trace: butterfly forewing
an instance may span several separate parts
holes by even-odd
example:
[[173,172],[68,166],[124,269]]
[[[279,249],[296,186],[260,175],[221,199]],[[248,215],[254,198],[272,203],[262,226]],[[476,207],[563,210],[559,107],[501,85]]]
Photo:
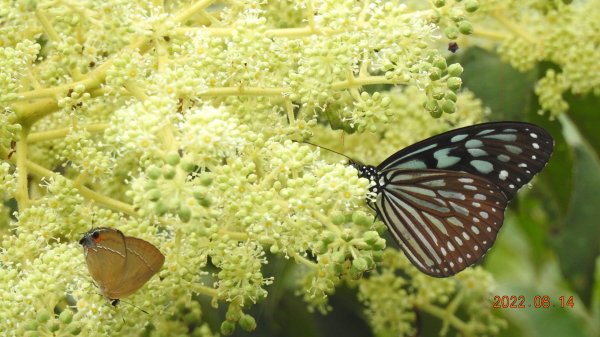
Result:
[[492,245],[503,222],[504,212],[508,200],[499,187],[484,178],[472,174],[443,170],[390,170],[380,173],[379,179],[383,184],[375,204],[377,212],[390,229],[394,237],[413,264],[423,272],[431,276],[442,277],[453,275],[478,261]]
[[545,130],[532,124],[517,122],[492,122],[456,129],[427,139],[412,145],[396,153],[376,167],[379,172],[402,169],[435,169],[467,172],[487,179],[499,187],[510,201],[518,189],[528,182],[545,166],[553,150],[553,139]]

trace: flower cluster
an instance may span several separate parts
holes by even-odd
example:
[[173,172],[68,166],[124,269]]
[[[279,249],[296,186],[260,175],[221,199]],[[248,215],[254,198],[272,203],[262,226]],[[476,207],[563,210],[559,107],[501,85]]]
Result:
[[[93,1],[4,1],[0,7],[0,100],[4,108],[0,115],[0,331],[8,336],[91,335],[127,336],[137,334],[156,336],[232,334],[237,327],[250,331],[261,323],[248,309],[269,295],[270,284],[287,281],[272,277],[266,265],[275,259],[290,264],[298,275],[291,286],[311,309],[327,313],[329,297],[341,283],[357,287],[368,319],[377,335],[408,335],[416,331],[414,310],[426,312],[465,335],[496,335],[502,324],[480,305],[494,283],[483,269],[468,270],[453,279],[435,280],[416,271],[398,251],[386,248],[384,223],[376,220],[366,204],[370,182],[363,178],[338,155],[311,145],[308,141],[369,163],[377,163],[399,149],[435,133],[481,121],[485,113],[480,101],[461,87],[462,65],[447,62],[446,42],[478,34],[491,15],[511,30],[504,41],[523,40],[515,26],[498,15],[528,21],[526,15],[512,15],[520,5],[491,0],[479,5],[476,0],[392,1],[317,0],[313,1],[226,1],[132,2],[127,0]],[[166,257],[164,267],[127,301],[147,312],[112,307],[94,286],[78,242],[82,233],[101,225],[153,243]],[[544,110],[564,109],[554,94],[568,90],[579,93],[595,92],[598,72],[586,71],[594,65],[591,49],[598,37],[555,31],[553,46],[548,39],[519,49],[504,45],[500,52],[523,69],[546,57],[564,68],[549,75],[537,86]],[[551,20],[576,20],[587,6],[549,8],[530,25],[539,32]],[[218,325],[212,324],[202,315],[220,305],[227,306]],[[531,61],[522,55],[542,45],[555,53],[531,52]],[[564,47],[571,39],[585,46],[575,51]],[[591,27],[593,18],[578,21],[581,28]],[[466,316],[457,321],[454,310],[459,307]],[[526,1],[531,11],[543,11],[531,5],[540,1]],[[555,52],[567,50],[565,59]]]

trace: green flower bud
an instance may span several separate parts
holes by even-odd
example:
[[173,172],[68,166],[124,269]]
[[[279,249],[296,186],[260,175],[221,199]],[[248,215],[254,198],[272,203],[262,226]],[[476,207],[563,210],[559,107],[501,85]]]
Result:
[[346,257],[344,253],[340,251],[337,251],[332,254],[332,259],[335,263],[340,264],[344,262]]
[[453,102],[455,102],[457,101],[457,97],[456,93],[452,92],[453,91],[449,91],[445,93],[444,98]]
[[445,6],[446,3],[445,0],[434,0],[433,3],[435,7],[439,8]]
[[164,203],[159,201],[159,202],[156,203],[154,207],[154,211],[157,215],[161,216],[165,214],[168,210],[168,208]]
[[37,331],[38,327],[38,322],[33,320],[29,320],[31,321],[27,321],[24,325],[25,330],[28,331]]
[[385,239],[380,239],[374,244],[372,246],[374,250],[381,250],[385,249],[386,245],[386,243]]
[[461,21],[459,24],[459,29],[461,33],[465,35],[469,35],[473,33],[473,27],[471,23],[467,21]]
[[255,319],[251,316],[246,314],[240,318],[239,323],[240,327],[246,331],[252,331],[256,329],[256,323]]
[[221,323],[220,330],[223,335],[228,336],[232,334],[235,330],[235,323],[233,323],[231,322],[227,320]]
[[461,78],[457,77],[450,77],[447,82],[447,85],[449,89],[453,91],[456,91],[461,88],[462,82]]
[[429,78],[433,81],[439,80],[440,79],[442,75],[442,71],[438,68],[435,67],[430,70]]
[[211,200],[207,197],[203,198],[198,200],[198,201],[201,206],[206,207],[204,208],[210,207],[211,203]]
[[177,153],[171,153],[166,155],[165,160],[166,163],[172,166],[179,164],[181,158],[179,154]]
[[73,318],[73,313],[68,309],[66,309],[62,311],[59,316],[59,321],[65,324],[67,324],[71,323]]
[[163,176],[165,179],[169,180],[174,178],[176,173],[176,170],[171,166],[165,165],[162,170]]
[[456,112],[456,104],[453,102],[449,100],[444,100],[441,107],[444,112],[450,114]]
[[359,271],[364,271],[368,269],[368,265],[367,261],[363,258],[357,258],[352,261],[352,267]]
[[81,332],[81,327],[75,324],[70,324],[67,328],[67,330],[71,335],[76,336],[80,334]]
[[188,173],[194,172],[196,170],[197,166],[193,163],[186,161],[182,161],[180,164],[181,169]]
[[444,31],[444,34],[448,39],[453,40],[457,39],[459,35],[459,31],[457,27],[455,26],[448,26],[450,27],[446,27]]
[[51,323],[48,327],[48,330],[52,333],[53,333],[59,330],[60,329],[60,325],[56,322]]
[[36,316],[36,320],[40,323],[44,323],[48,321],[50,318],[50,314],[46,309],[43,309],[39,310]]
[[191,218],[192,214],[191,210],[187,207],[185,206],[181,206],[178,213],[180,219],[184,222],[188,222]]
[[433,94],[432,92],[432,97],[436,100],[440,100],[445,97],[445,92],[439,89],[434,89]]
[[357,211],[352,214],[352,222],[357,225],[364,226],[369,226],[372,222],[372,218],[370,218],[365,212],[359,211]]
[[445,70],[447,67],[447,63],[444,57],[436,57],[434,61],[433,60],[433,65],[437,68],[441,70]]
[[202,173],[198,178],[202,186],[210,186],[212,183],[212,177],[207,173]]
[[466,0],[464,4],[464,7],[467,12],[472,13],[478,10],[479,6],[479,4],[477,0]]
[[346,222],[345,215],[344,215],[340,213],[337,213],[333,215],[332,220],[333,224],[339,226],[345,223]]
[[463,67],[458,63],[454,63],[448,67],[448,73],[449,75],[454,77],[459,76],[461,75],[463,71]]
[[232,307],[231,305],[228,309],[228,310],[226,313],[226,318],[228,321],[235,322],[239,321],[243,313],[242,312],[238,307]]
[[160,190],[157,189],[153,189],[147,192],[147,198],[152,201],[156,201],[160,199],[161,195],[161,194]]
[[368,231],[363,234],[363,238],[366,243],[372,246],[373,245],[377,242],[380,238],[379,234],[375,231]]
[[150,166],[146,171],[146,172],[149,178],[155,180],[159,178],[162,174],[161,169],[154,165]]

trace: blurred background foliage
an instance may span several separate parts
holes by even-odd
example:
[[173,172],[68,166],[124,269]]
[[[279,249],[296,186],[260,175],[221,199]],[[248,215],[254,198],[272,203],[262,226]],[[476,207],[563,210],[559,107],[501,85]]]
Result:
[[[500,60],[496,54],[475,47],[464,50],[452,56],[449,62],[460,62],[465,70],[463,75],[464,87],[474,92],[491,111],[489,120],[523,120],[537,124],[549,130],[555,140],[555,151],[549,164],[534,180],[529,189],[525,187],[508,207],[505,223],[494,246],[483,260],[484,267],[494,275],[498,286],[495,295],[524,296],[526,309],[495,309],[497,314],[507,320],[507,327],[499,336],[552,337],[556,336],[593,337],[600,335],[600,114],[595,113],[600,105],[600,98],[593,96],[567,96],[570,110],[554,120],[538,113],[540,109],[533,89],[535,83],[551,64],[543,64],[528,73],[520,72]],[[287,281],[273,284],[268,289],[270,296],[252,309],[251,313],[260,323],[254,332],[235,331],[234,336],[278,336],[301,337],[336,336],[372,336],[372,332],[363,315],[363,309],[356,299],[356,289],[340,288],[331,299],[333,311],[325,316],[307,311],[306,306],[293,290],[295,269],[300,267],[288,261],[269,258],[268,274]],[[428,337],[438,336],[442,328],[440,320],[419,313],[419,336]],[[553,306],[549,308],[534,308],[534,296],[548,296]],[[225,312],[205,312],[205,318],[216,328]],[[573,297],[573,308],[560,306],[560,296]],[[454,336],[457,331],[450,331],[447,335]]]

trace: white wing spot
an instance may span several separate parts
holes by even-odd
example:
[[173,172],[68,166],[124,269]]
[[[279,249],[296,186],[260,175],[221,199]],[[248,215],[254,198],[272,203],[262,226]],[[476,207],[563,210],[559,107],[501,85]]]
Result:
[[474,223],[479,223],[480,221],[478,218],[474,217],[473,220]]
[[463,261],[462,257],[459,257],[458,260],[459,263],[462,263]]
[[484,201],[488,198],[485,195],[477,193],[477,194],[474,195],[474,199],[478,200],[482,200]]
[[480,233],[479,228],[475,227],[477,226],[472,226],[471,229],[474,234],[478,235]]
[[535,139],[539,138],[538,137],[537,134],[533,133],[530,133],[530,136]]
[[508,173],[506,170],[501,170],[499,174],[499,179],[502,180],[506,180],[506,178],[507,178],[509,174]]
[[514,184],[509,184],[509,188],[513,189],[514,188],[515,188]]
[[496,212],[497,211],[496,208],[493,207],[491,208],[493,212]]
[[539,150],[539,145],[536,143],[532,143],[533,148],[537,150],[538,148]]
[[472,185],[464,185],[463,188],[469,190],[477,190],[477,187],[476,187]]
[[449,249],[451,251],[455,251],[455,248],[449,240],[447,243],[448,250]]
[[485,240],[483,242],[484,245],[487,245],[487,242],[489,241]]
[[464,183],[472,183],[475,181],[471,178],[459,178],[459,180],[458,178],[459,182]]
[[449,263],[450,267],[454,267],[454,263],[452,262]]
[[490,226],[489,226],[485,229],[489,232],[493,231],[492,230]]
[[483,211],[479,212],[479,214],[482,218],[487,219],[488,217],[488,213]]
[[527,164],[525,163],[522,163],[518,164],[518,167],[522,168],[526,168],[527,166]]
[[462,234],[464,239],[468,241],[469,239],[470,241],[470,239],[469,235],[465,232],[463,230]]
[[[464,225],[460,220],[455,217],[451,217],[447,219],[447,221],[454,225],[458,227],[464,227]],[[446,234],[447,236],[447,231]]]
[[472,202],[472,205],[475,207],[481,207],[481,204],[477,202]]
[[474,247],[474,251],[478,251],[479,249],[478,245],[475,245]]
[[469,260],[471,257],[472,256],[468,253],[467,252],[466,256]]
[[458,245],[462,246],[463,244],[462,240],[457,236],[455,236],[455,240],[458,244]]
[[447,250],[446,252],[445,247],[444,249],[442,246],[441,251],[444,257],[445,256],[447,255]]
[[532,155],[531,158],[531,159],[536,160],[537,158],[537,156],[536,155]]
[[461,193],[450,191],[439,190],[438,192],[442,197],[447,198],[452,198],[461,200],[465,200],[465,195]]

